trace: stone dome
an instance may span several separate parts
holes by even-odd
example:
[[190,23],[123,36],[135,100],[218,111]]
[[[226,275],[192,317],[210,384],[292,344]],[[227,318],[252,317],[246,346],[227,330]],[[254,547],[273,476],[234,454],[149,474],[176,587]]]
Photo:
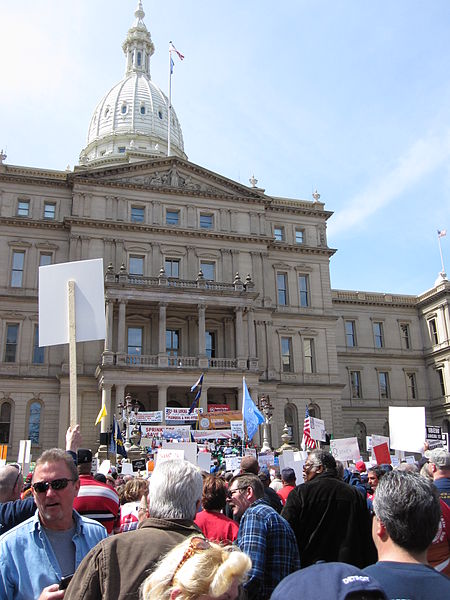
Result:
[[[87,166],[132,162],[153,157],[168,156],[168,127],[169,101],[166,95],[152,81],[150,75],[150,58],[154,52],[154,46],[149,33],[143,21],[145,14],[140,0],[135,13],[136,20],[129,31],[123,47],[126,58],[126,76],[118,83],[100,100],[95,109],[89,126],[87,145],[80,154],[80,164]],[[183,136],[178,119],[172,106],[170,125],[170,154],[185,158]]]

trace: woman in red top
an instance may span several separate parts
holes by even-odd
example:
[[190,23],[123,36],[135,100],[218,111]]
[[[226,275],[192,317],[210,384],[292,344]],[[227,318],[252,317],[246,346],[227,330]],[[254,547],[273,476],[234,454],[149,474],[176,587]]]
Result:
[[236,540],[239,527],[237,523],[223,514],[226,505],[227,485],[223,479],[214,475],[207,475],[204,479],[203,485],[202,504],[203,510],[197,514],[194,522],[200,528],[207,539],[218,542],[227,543],[231,543]]

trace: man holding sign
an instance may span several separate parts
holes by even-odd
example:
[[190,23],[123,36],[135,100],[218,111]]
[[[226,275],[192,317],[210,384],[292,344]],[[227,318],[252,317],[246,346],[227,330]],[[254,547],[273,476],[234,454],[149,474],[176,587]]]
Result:
[[303,567],[311,565],[320,560],[328,562],[345,562],[361,568],[374,562],[376,554],[371,538],[370,517],[364,496],[354,487],[337,478],[336,461],[330,453],[323,450],[314,450],[309,453],[304,465],[304,475],[305,483],[296,487],[288,496],[281,515],[289,522],[296,536]]

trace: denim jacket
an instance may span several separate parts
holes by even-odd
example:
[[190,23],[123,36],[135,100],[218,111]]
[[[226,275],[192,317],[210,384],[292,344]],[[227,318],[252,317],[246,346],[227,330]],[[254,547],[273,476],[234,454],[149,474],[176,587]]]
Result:
[[[43,588],[60,581],[62,575],[59,564],[49,541],[42,527],[37,512],[33,516],[0,537],[0,600],[37,600]],[[88,552],[101,540],[107,537],[106,529],[96,521],[80,516],[77,512],[73,511],[76,528],[73,540],[76,550],[75,563],[77,567]]]

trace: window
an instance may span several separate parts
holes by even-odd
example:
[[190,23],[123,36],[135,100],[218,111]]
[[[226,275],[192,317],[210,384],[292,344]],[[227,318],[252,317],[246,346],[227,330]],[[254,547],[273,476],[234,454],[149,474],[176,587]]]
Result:
[[180,214],[179,210],[169,210],[169,208],[166,212],[166,224],[169,225],[173,225],[178,226],[179,224],[179,220]]
[[161,110],[159,110],[158,112],[158,116],[162,121],[163,117],[163,114]]
[[310,305],[309,292],[309,275],[299,275],[299,285],[300,307],[307,307]]
[[38,402],[33,402],[30,407],[30,412],[28,426],[28,439],[31,440],[32,444],[39,444],[40,425],[41,417],[41,404]]
[[390,394],[389,393],[389,384],[388,373],[386,372],[380,372],[382,371],[378,372],[379,389],[380,397],[381,399],[385,399],[389,398]]
[[405,349],[410,349],[411,346],[410,341],[410,334],[409,325],[405,323],[404,324],[400,324],[401,337],[402,347]]
[[28,217],[29,215],[30,204],[29,200],[19,200],[18,202],[17,211],[17,215],[23,217]]
[[282,372],[290,372],[293,370],[292,351],[292,339],[289,337],[281,337],[281,354]]
[[16,362],[16,356],[18,340],[19,324],[8,324],[6,328],[6,339],[5,350],[4,361],[13,363]]
[[178,356],[179,351],[180,347],[180,336],[178,330],[170,329],[166,329],[166,351],[169,356]]
[[128,327],[128,343],[127,354],[135,356],[141,356],[143,347],[142,343],[143,341],[143,329],[140,327]]
[[12,261],[11,282],[11,287],[22,287],[23,281],[24,261],[25,255],[25,251],[13,251]]
[[200,264],[200,270],[202,271],[204,279],[214,281],[215,279],[215,263],[213,262],[205,261],[201,261]]
[[10,440],[11,411],[11,403],[6,401],[1,405],[0,410],[0,443],[4,444],[8,444]]
[[142,62],[142,56],[141,52],[137,52],[137,66],[141,66]]
[[275,227],[274,230],[274,237],[276,241],[284,241],[285,237],[284,231],[284,227]]
[[303,340],[304,360],[304,373],[311,373],[315,372],[314,357],[314,340],[307,338]]
[[121,153],[125,153],[126,148],[123,146],[119,147],[118,148],[118,152]]
[[56,211],[56,205],[53,203],[49,203],[45,202],[44,205],[44,219],[54,220],[55,219]]
[[437,345],[439,343],[438,336],[436,320],[437,319],[433,318],[428,320],[428,322],[431,340],[431,341],[433,345]]
[[213,214],[201,213],[200,216],[200,228],[205,228],[209,229],[213,228]]
[[131,222],[144,223],[145,211],[144,207],[132,206],[131,209]]
[[216,332],[206,331],[205,334],[206,350],[206,354],[208,358],[215,358],[216,356]]
[[52,254],[46,253],[40,253],[39,258],[39,266],[46,266],[52,264]]
[[416,377],[415,373],[407,373],[406,378],[407,376],[407,392],[408,398],[412,399],[416,399],[417,397],[417,390]]
[[351,397],[354,398],[361,398],[362,396],[361,383],[361,375],[360,371],[351,371],[350,373],[351,391]]
[[356,347],[356,326],[355,321],[349,320],[348,322],[346,319],[345,324],[345,325],[346,347]]
[[126,104],[122,104],[121,108],[121,112],[123,115],[127,113],[127,106]]
[[143,105],[141,105],[140,108],[140,113],[143,115],[145,115],[146,111],[146,107]]
[[304,231],[301,229],[296,229],[295,232],[295,243],[298,244],[303,244],[304,242]]
[[383,324],[380,322],[374,322],[373,325],[373,329],[375,348],[383,348],[384,344],[383,335]]
[[132,275],[138,275],[142,276],[144,271],[144,257],[140,256],[130,256],[129,259],[129,273]]
[[287,290],[287,273],[277,273],[277,282],[278,304],[281,305],[287,305],[288,301]]
[[179,267],[180,261],[177,259],[166,258],[165,261],[165,270],[167,277],[179,278]]
[[445,381],[444,376],[443,369],[437,369],[438,378],[439,380],[440,392],[441,396],[446,396],[446,392]]
[[33,364],[44,364],[45,348],[39,346],[39,329],[37,324],[34,329],[33,344],[33,353],[32,360]]

